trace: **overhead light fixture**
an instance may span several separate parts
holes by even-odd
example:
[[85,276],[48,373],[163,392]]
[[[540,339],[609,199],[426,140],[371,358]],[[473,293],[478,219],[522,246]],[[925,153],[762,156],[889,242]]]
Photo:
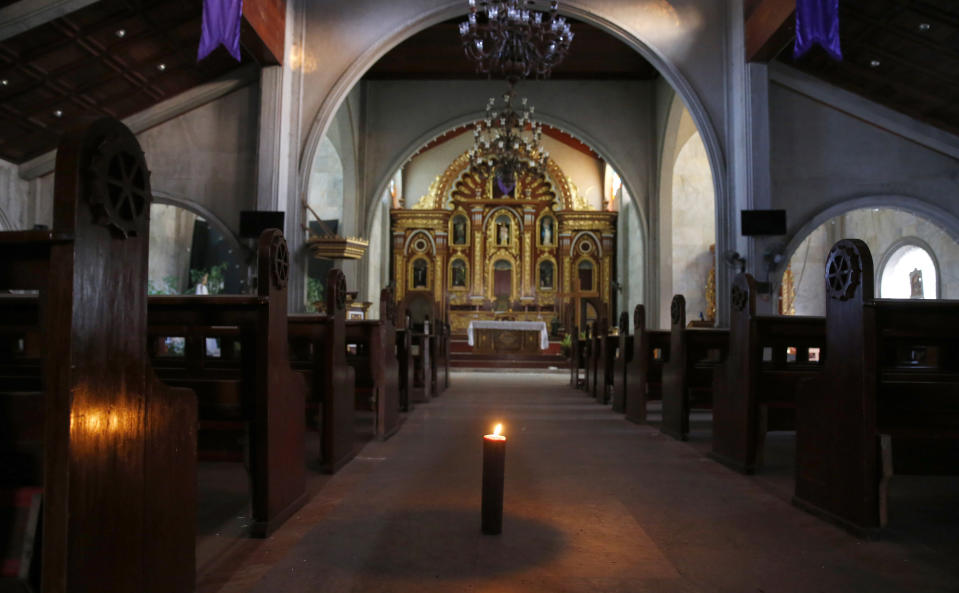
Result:
[[1,86],[5,87],[9,85],[9,83],[8,79],[0,79],[0,86]]
[[574,35],[566,19],[558,15],[558,1],[550,1],[548,12],[533,9],[534,0],[468,0],[469,14],[465,22],[460,23],[459,30],[467,57],[475,63],[478,72],[498,77],[504,77],[512,86],[519,80],[534,76],[538,78],[548,78],[553,68],[564,60],[567,54]]
[[161,72],[165,71],[167,67],[165,64],[166,63],[161,63],[157,65],[157,69]]
[[881,61],[877,59],[872,59],[869,64],[871,68],[877,68],[881,65]]
[[931,24],[927,23],[920,23],[918,26],[919,31],[924,32],[928,32],[931,28]]
[[120,29],[116,30],[115,33],[116,37],[121,38],[121,39],[125,37],[126,33],[125,29]]
[[503,97],[503,107],[497,108],[495,99],[491,98],[486,107],[486,117],[474,126],[474,144],[468,153],[470,163],[472,167],[486,166],[495,172],[496,180],[504,194],[508,194],[519,176],[526,174],[543,175],[550,155],[541,145],[542,133],[542,125],[533,119],[534,107],[528,104],[527,99],[522,99],[521,111],[517,112],[512,105],[514,94],[512,88]]
[[59,109],[57,109],[53,111],[53,115],[57,118],[61,118],[63,115],[63,111]]

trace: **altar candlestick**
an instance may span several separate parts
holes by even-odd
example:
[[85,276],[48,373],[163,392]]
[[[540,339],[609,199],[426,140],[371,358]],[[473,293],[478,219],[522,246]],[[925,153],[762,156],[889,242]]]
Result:
[[492,434],[484,435],[483,442],[482,512],[482,533],[491,535],[500,534],[502,528],[505,457],[506,437],[500,434],[503,425],[497,424]]

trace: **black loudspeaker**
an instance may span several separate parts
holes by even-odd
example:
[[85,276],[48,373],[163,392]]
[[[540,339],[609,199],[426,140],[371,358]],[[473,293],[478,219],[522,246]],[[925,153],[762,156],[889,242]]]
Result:
[[786,235],[786,210],[741,210],[741,234],[744,236],[765,236]]
[[281,211],[240,211],[240,218],[239,238],[258,238],[264,229],[274,228],[284,231],[284,217],[285,213]]

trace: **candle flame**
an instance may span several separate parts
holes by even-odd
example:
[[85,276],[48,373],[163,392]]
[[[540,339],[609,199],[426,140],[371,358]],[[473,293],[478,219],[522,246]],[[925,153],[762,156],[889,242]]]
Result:
[[498,436],[500,436],[502,431],[502,424],[497,424],[494,428],[493,435]]

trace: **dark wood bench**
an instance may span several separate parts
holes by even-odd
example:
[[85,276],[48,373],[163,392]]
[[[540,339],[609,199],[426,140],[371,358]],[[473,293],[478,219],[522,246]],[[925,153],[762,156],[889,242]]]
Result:
[[595,332],[595,322],[586,324],[584,332],[584,336],[580,343],[581,347],[581,356],[583,360],[583,379],[580,388],[588,394],[592,394],[592,383],[594,379],[592,371],[593,352],[595,348],[594,344],[593,335]]
[[624,413],[626,409],[627,373],[628,366],[633,356],[633,338],[630,334],[629,327],[629,315],[626,311],[620,313],[619,324],[619,331],[613,364],[612,390],[612,411],[619,413]]
[[[154,352],[153,363],[159,377],[167,384],[192,388],[198,395],[200,425],[200,457],[204,460],[248,461],[251,487],[252,535],[262,538],[274,530],[306,502],[305,475],[304,415],[307,387],[302,377],[291,369],[288,354],[286,282],[289,266],[287,243],[278,229],[268,229],[261,234],[258,245],[258,294],[254,296],[154,296],[149,298],[149,333]],[[169,337],[182,337],[185,343],[183,356],[163,356],[162,347]],[[220,357],[213,357],[207,350],[207,340],[221,338]]]
[[661,432],[681,440],[689,439],[690,410],[694,408],[709,409],[712,405],[713,370],[724,361],[728,345],[729,332],[725,329],[697,328],[686,328],[685,298],[681,295],[675,295],[671,304],[671,323],[670,352],[663,368],[663,387],[662,396],[663,404]]
[[396,348],[399,374],[400,408],[402,412],[411,412],[414,406],[413,402],[414,360],[412,353],[412,337],[410,316],[408,312],[403,317],[403,326],[396,328]]
[[765,439],[767,430],[795,430],[796,391],[800,382],[820,373],[825,352],[825,318],[796,316],[756,316],[756,285],[752,275],[740,274],[734,279],[731,289],[731,314],[729,336],[729,349],[725,364],[716,370],[713,399],[713,441],[711,457],[743,473],[754,473],[762,464]]
[[[35,325],[22,336],[24,347],[6,351],[20,360],[5,359],[3,373],[23,364],[18,381],[32,390],[4,392],[0,397],[0,539],[20,549],[6,551],[3,561],[14,573],[8,581],[30,582],[39,591],[159,592],[193,592],[195,584],[196,450],[196,399],[191,391],[159,384],[147,359],[147,259],[151,195],[145,157],[132,133],[117,120],[103,118],[84,121],[64,135],[58,147],[54,181],[53,231],[0,232],[0,290],[39,290],[38,296],[13,297]],[[28,550],[42,499],[41,533]],[[30,335],[39,340],[38,359],[28,356]],[[5,322],[12,314],[3,301]]]
[[662,399],[662,385],[663,367],[669,356],[670,340],[671,332],[663,330],[647,330],[646,326],[644,305],[639,304],[634,308],[633,321],[634,328],[632,357],[626,366],[626,396],[625,411],[626,419],[638,423],[645,423],[647,419],[647,402]]
[[421,327],[418,331],[414,329],[409,330],[411,342],[410,351],[413,363],[413,379],[411,393],[411,401],[415,403],[425,403],[430,401],[434,395],[433,389],[434,381],[433,348],[430,334],[425,333]]
[[321,449],[319,455],[324,471],[335,472],[355,456],[357,449],[355,371],[347,362],[346,341],[346,281],[341,270],[334,268],[327,275],[326,314],[312,314],[290,315],[287,320],[293,367],[305,377],[309,387],[307,420],[315,430],[320,432]]
[[609,321],[604,317],[597,320],[592,337],[592,346],[590,350],[591,356],[589,366],[591,375],[590,382],[590,395],[599,403],[603,404],[608,403],[613,371],[616,343],[618,338],[609,335]]
[[399,367],[396,355],[396,333],[394,323],[395,311],[391,289],[381,291],[379,320],[347,320],[346,325],[346,345],[356,347],[356,352],[346,358],[355,371],[357,407],[374,412],[374,431],[377,439],[384,440],[393,435],[400,426],[400,400]]
[[801,385],[797,400],[797,438],[795,503],[860,535],[877,536],[886,519],[886,486],[892,474],[956,474],[959,466],[959,301],[875,300],[873,262],[866,244],[858,240],[843,240],[836,243],[828,255],[825,274],[827,355],[821,374]]

